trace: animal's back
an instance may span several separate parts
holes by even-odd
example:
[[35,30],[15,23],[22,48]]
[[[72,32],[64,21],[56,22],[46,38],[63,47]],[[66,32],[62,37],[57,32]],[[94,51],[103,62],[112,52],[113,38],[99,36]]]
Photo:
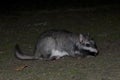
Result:
[[[46,31],[41,34],[37,44],[36,54],[40,54],[45,57],[46,57],[47,54],[48,55],[50,56],[48,56],[47,57],[51,56],[49,55],[51,54],[52,50],[67,51],[71,51],[69,50],[73,49],[73,45],[74,45],[76,41],[74,41],[78,39],[75,39],[79,37],[75,34],[74,34],[71,32],[63,30],[50,30],[48,31],[46,33]],[[36,55],[37,57],[39,56],[37,55]]]

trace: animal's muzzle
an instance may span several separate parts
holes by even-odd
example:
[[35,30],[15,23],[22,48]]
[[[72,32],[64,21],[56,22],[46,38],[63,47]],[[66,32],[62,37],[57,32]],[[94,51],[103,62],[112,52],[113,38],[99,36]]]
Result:
[[99,53],[98,49],[96,52],[91,52],[88,54],[96,57]]
[[98,50],[96,54],[95,52],[95,56],[96,56],[100,53],[99,52]]

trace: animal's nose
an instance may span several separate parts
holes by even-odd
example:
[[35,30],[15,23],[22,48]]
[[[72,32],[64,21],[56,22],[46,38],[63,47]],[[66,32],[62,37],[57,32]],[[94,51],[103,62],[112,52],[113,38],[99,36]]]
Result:
[[95,55],[96,57],[99,53],[98,49],[97,52],[96,51]]

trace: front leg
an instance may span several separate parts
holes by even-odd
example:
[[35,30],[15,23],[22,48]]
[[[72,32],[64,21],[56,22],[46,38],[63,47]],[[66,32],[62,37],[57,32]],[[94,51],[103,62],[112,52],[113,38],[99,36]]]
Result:
[[55,49],[53,49],[51,53],[50,60],[54,60],[59,59],[62,57],[70,55],[65,51],[53,50]]

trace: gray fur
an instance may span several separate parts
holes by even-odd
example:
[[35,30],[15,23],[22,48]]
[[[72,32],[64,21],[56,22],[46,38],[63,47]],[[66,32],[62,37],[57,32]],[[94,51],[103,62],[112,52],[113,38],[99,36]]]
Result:
[[[66,56],[70,56],[74,57],[79,56],[84,56],[89,55],[96,56],[97,52],[98,54],[97,47],[94,45],[96,45],[93,40],[92,40],[87,36],[81,35],[83,34],[78,34],[63,30],[50,30],[43,32],[40,36],[35,47],[34,53],[36,54],[33,56],[22,55],[21,52],[22,54],[21,50],[20,50],[18,45],[16,45],[16,56],[20,59],[43,59],[47,60],[58,59],[61,57]],[[84,44],[91,44],[88,47]]]

